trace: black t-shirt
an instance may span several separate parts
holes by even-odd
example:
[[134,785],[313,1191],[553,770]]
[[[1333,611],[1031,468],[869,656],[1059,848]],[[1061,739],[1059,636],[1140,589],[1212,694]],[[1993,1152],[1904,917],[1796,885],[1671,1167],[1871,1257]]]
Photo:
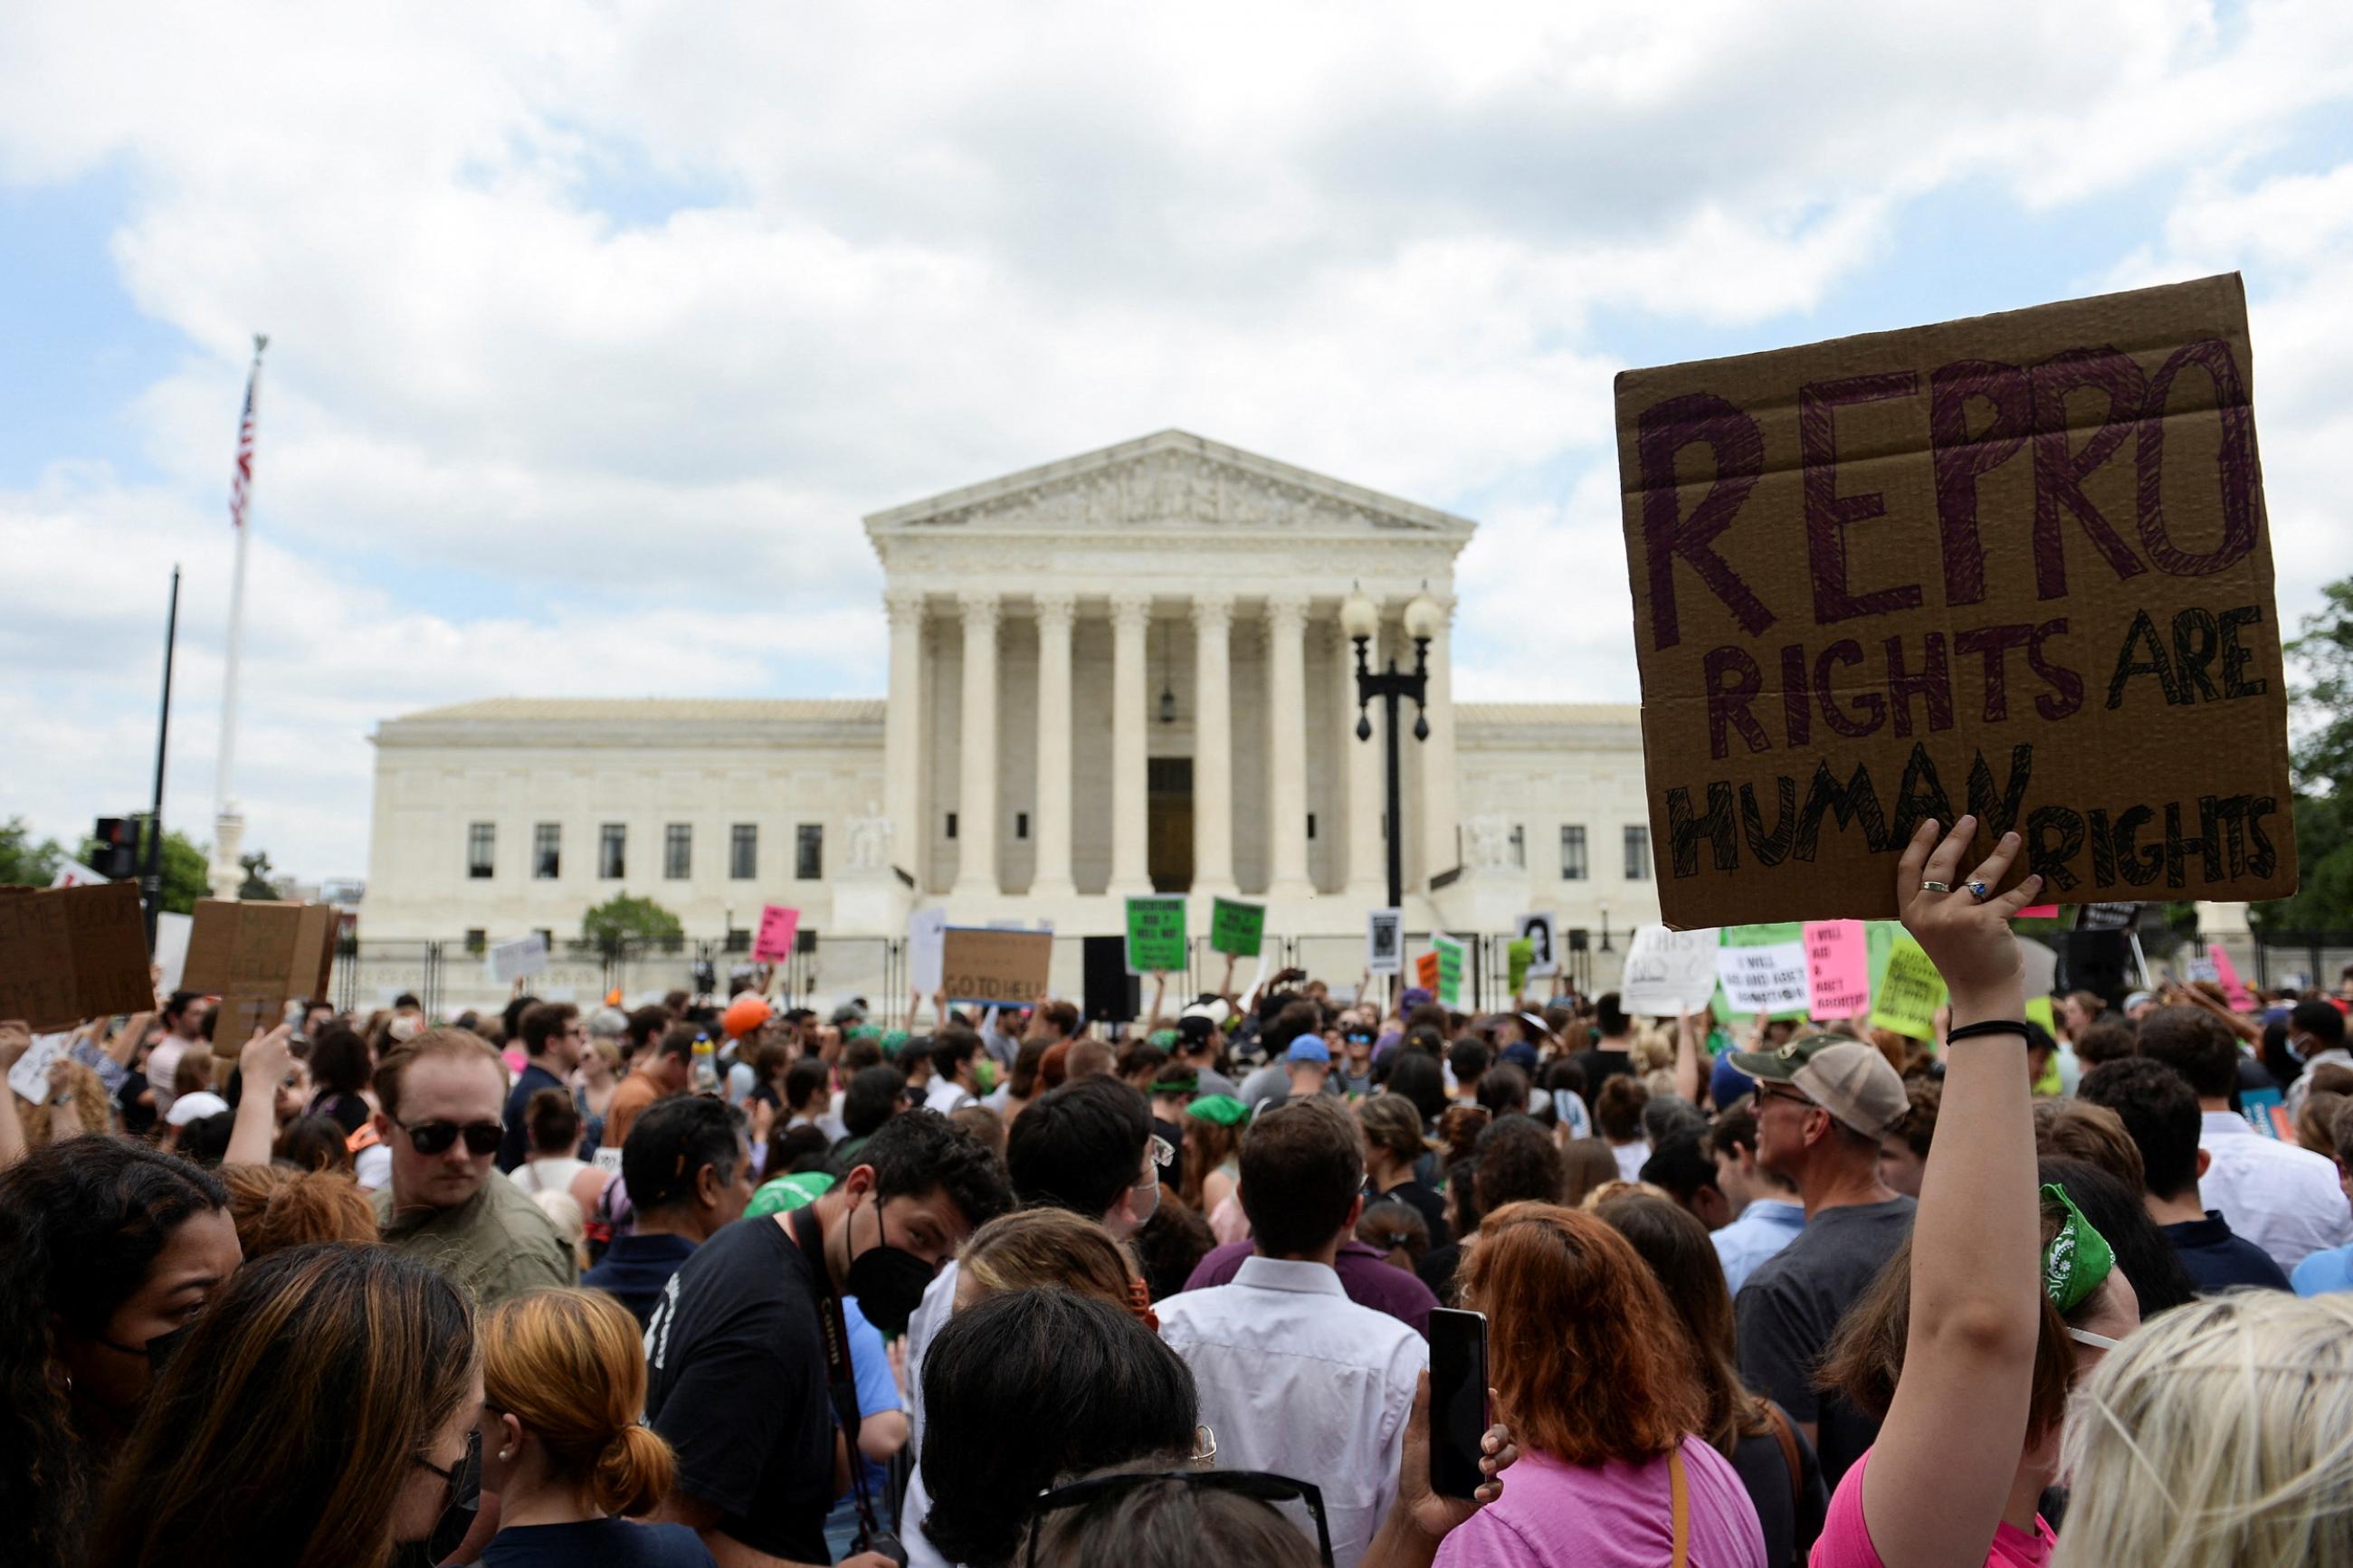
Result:
[[504,1131],[496,1159],[497,1169],[509,1173],[524,1163],[530,1155],[527,1108],[533,1094],[543,1089],[563,1089],[562,1080],[536,1063],[527,1062],[511,1090],[503,1110]]
[[1791,1436],[1798,1451],[1799,1469],[1795,1483],[1777,1431],[1771,1430],[1738,1440],[1731,1462],[1757,1511],[1767,1548],[1766,1562],[1774,1568],[1806,1563],[1823,1527],[1828,1499],[1818,1456],[1792,1422]]
[[1430,1248],[1415,1266],[1416,1274],[1430,1290],[1441,1307],[1455,1308],[1461,1304],[1455,1288],[1455,1277],[1463,1249],[1459,1242]]
[[823,1524],[833,1500],[835,1417],[829,1397],[816,1282],[801,1249],[774,1215],[729,1224],[702,1244],[669,1281],[647,1325],[648,1421],[676,1452],[679,1490],[720,1510],[723,1532],[757,1551],[804,1563],[828,1562]]
[[1155,1115],[1153,1119],[1154,1132],[1168,1144],[1172,1156],[1168,1164],[1158,1169],[1159,1181],[1173,1189],[1182,1190],[1184,1135],[1182,1127],[1166,1119]]
[[714,1560],[696,1532],[681,1524],[640,1524],[619,1519],[609,1518],[568,1523],[510,1527],[501,1531],[483,1549],[480,1560],[482,1568],[714,1568]]
[[1367,1182],[1367,1201],[1392,1201],[1403,1203],[1419,1214],[1426,1223],[1431,1247],[1444,1247],[1454,1240],[1447,1216],[1445,1197],[1433,1187],[1414,1176],[1409,1178],[1385,1192],[1378,1192]]
[[366,1101],[355,1094],[332,1090],[323,1092],[315,1099],[310,1108],[310,1113],[332,1118],[348,1135],[357,1131],[371,1117]]
[[1814,1214],[1794,1240],[1752,1272],[1736,1298],[1739,1371],[1746,1385],[1779,1404],[1795,1422],[1819,1424],[1816,1444],[1824,1481],[1831,1489],[1877,1437],[1880,1422],[1851,1405],[1841,1394],[1816,1389],[1814,1376],[1836,1326],[1910,1234],[1916,1205],[1912,1198],[1900,1195],[1881,1204],[1833,1207]]
[[1597,1100],[1602,1084],[1607,1078],[1617,1076],[1631,1076],[1634,1070],[1630,1051],[1622,1049],[1606,1050],[1595,1046],[1575,1053],[1569,1059],[1577,1065],[1584,1075],[1585,1084],[1584,1097],[1589,1111]]

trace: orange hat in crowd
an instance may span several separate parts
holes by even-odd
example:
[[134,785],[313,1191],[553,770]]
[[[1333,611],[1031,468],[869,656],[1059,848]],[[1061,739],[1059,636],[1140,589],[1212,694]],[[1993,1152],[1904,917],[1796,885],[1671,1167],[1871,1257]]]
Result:
[[723,1031],[731,1037],[741,1037],[757,1030],[771,1018],[772,1009],[766,1001],[760,996],[747,993],[740,995],[730,1003],[723,1014],[721,1021]]

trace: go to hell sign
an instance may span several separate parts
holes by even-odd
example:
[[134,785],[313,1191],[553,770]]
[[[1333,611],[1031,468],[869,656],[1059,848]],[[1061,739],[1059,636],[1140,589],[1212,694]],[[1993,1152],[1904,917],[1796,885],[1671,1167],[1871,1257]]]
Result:
[[1665,921],[1677,927],[1895,913],[1893,861],[1922,818],[1978,815],[1980,850],[2014,827],[2028,847],[2012,879],[2034,869],[2058,901],[2271,898],[2295,889],[2281,640],[2252,405],[2252,363],[2241,279],[2232,275],[1748,356],[1621,374],[1616,385],[1624,526],[1632,584],[1652,829]]

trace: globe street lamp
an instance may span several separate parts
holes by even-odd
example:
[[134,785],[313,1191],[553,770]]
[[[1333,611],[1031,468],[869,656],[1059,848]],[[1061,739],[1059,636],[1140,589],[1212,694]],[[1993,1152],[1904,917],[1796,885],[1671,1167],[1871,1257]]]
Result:
[[1359,714],[1356,734],[1360,742],[1369,741],[1374,731],[1367,710],[1372,700],[1379,698],[1385,708],[1388,904],[1392,909],[1402,905],[1402,837],[1398,727],[1400,700],[1411,700],[1418,711],[1412,733],[1417,741],[1427,741],[1429,731],[1425,711],[1428,682],[1426,647],[1440,619],[1436,606],[1428,597],[1417,597],[1404,611],[1405,628],[1414,642],[1414,665],[1410,674],[1400,672],[1393,656],[1383,672],[1375,674],[1369,665],[1369,643],[1379,628],[1379,609],[1369,597],[1356,592],[1341,605],[1341,626],[1355,644]]

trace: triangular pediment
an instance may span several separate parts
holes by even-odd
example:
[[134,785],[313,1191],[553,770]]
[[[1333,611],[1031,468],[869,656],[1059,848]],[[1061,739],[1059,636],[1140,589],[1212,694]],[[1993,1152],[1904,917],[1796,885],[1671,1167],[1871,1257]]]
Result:
[[1240,530],[1274,532],[1408,534],[1457,542],[1468,539],[1475,527],[1467,520],[1176,430],[1168,430],[870,515],[864,520],[871,537],[959,531],[1015,534],[1089,533],[1128,528],[1192,531]]

